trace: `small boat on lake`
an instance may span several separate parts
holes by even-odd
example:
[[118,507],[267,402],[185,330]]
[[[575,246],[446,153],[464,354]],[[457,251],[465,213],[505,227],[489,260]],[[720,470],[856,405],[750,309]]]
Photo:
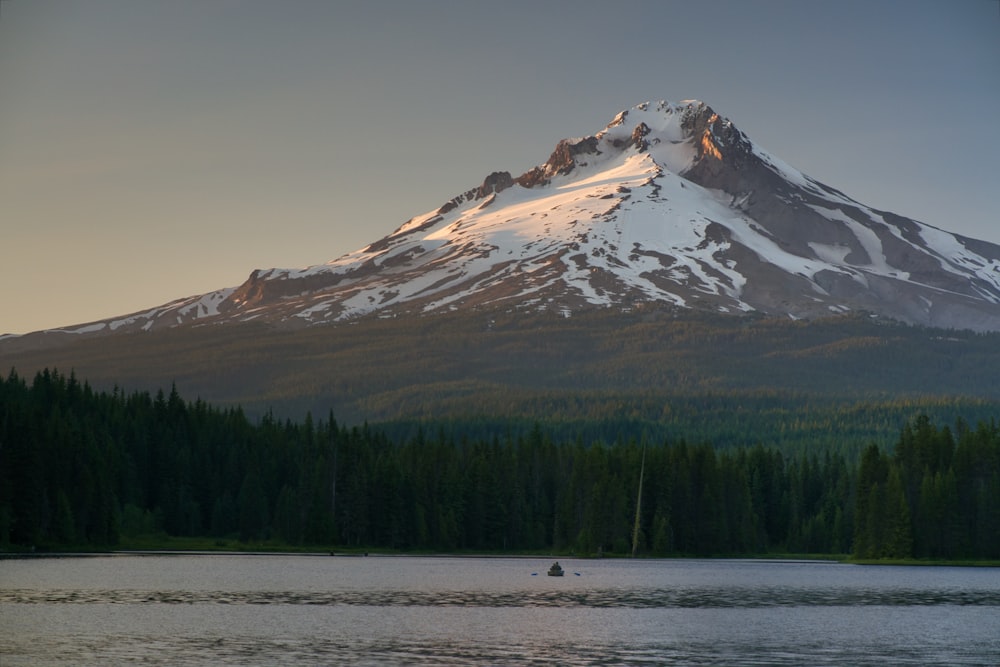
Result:
[[550,576],[564,576],[564,571],[558,562],[555,562],[549,569],[547,573],[549,577]]

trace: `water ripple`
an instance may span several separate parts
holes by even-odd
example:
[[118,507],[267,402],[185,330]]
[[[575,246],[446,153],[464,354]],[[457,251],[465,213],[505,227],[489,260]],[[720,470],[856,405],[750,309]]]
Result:
[[726,588],[676,589],[659,588],[619,589],[480,591],[365,590],[345,591],[224,591],[93,589],[46,590],[24,589],[0,590],[0,604],[168,604],[373,606],[378,607],[453,607],[514,608],[535,607],[570,608],[750,608],[773,607],[904,606],[1000,606],[1000,592],[995,590],[859,589],[777,587],[757,589]]

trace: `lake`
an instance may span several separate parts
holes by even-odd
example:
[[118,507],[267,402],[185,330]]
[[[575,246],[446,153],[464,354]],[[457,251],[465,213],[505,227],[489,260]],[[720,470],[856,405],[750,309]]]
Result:
[[74,558],[35,558],[0,561],[0,662],[5,667],[24,665],[456,665],[479,664],[516,665],[1000,665],[1000,568],[859,566],[831,563],[728,560],[561,560],[566,577],[546,577],[551,558],[355,557],[268,555],[117,555]]

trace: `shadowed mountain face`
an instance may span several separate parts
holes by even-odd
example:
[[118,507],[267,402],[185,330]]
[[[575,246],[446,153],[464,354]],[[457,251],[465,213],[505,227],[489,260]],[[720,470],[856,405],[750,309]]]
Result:
[[11,344],[0,344],[0,368],[30,378],[44,367],[75,375],[98,389],[167,391],[174,382],[181,394],[220,406],[240,405],[254,418],[272,410],[279,418],[325,417],[331,409],[341,422],[489,417],[531,421],[614,423],[627,419],[639,424],[636,431],[730,442],[755,442],[762,434],[743,419],[774,419],[811,425],[806,437],[845,438],[848,425],[803,414],[802,410],[861,411],[895,437],[902,422],[871,407],[895,401],[895,414],[904,420],[945,406],[951,412],[933,412],[933,418],[949,424],[961,415],[972,424],[999,414],[1000,333],[945,332],[849,315],[798,321],[754,315],[737,316],[643,304],[626,313],[609,308],[592,309],[567,318],[551,312],[462,311],[407,318],[363,318],[341,325],[283,329],[259,321],[221,326],[183,326],[121,336],[56,336],[62,343],[45,348],[14,350]]
[[808,319],[852,312],[933,327],[1000,332],[1000,245],[966,238],[887,212],[873,210],[808,177],[753,144],[746,135],[704,103],[646,103],[620,113],[606,128],[589,137],[560,141],[546,162],[517,177],[500,171],[435,210],[413,218],[386,237],[324,265],[298,270],[255,270],[243,285],[181,300],[126,317],[60,330],[66,333],[96,335],[172,327],[193,323],[263,322],[289,329],[374,315],[384,317],[467,310],[545,311],[568,315],[600,307],[628,311],[642,304],[730,314],[754,313]]

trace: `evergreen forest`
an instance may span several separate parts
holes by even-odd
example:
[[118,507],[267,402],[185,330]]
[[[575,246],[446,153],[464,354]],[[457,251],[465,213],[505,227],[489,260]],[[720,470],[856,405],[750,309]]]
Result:
[[640,555],[851,554],[858,559],[1000,559],[1000,427],[994,419],[944,425],[920,415],[902,425],[893,443],[873,443],[854,453],[830,447],[784,451],[763,444],[717,447],[713,442],[629,436],[625,439],[570,437],[538,421],[528,428],[472,436],[424,422],[403,436],[371,425],[344,426],[329,413],[325,419],[281,420],[269,414],[251,421],[239,408],[216,408],[200,400],[188,402],[176,392],[97,391],[75,377],[43,369],[29,382],[13,371],[0,381],[0,551],[110,548],[139,536],[199,537],[219,541],[330,549],[459,552],[545,552],[617,555],[631,554],[634,537]]

